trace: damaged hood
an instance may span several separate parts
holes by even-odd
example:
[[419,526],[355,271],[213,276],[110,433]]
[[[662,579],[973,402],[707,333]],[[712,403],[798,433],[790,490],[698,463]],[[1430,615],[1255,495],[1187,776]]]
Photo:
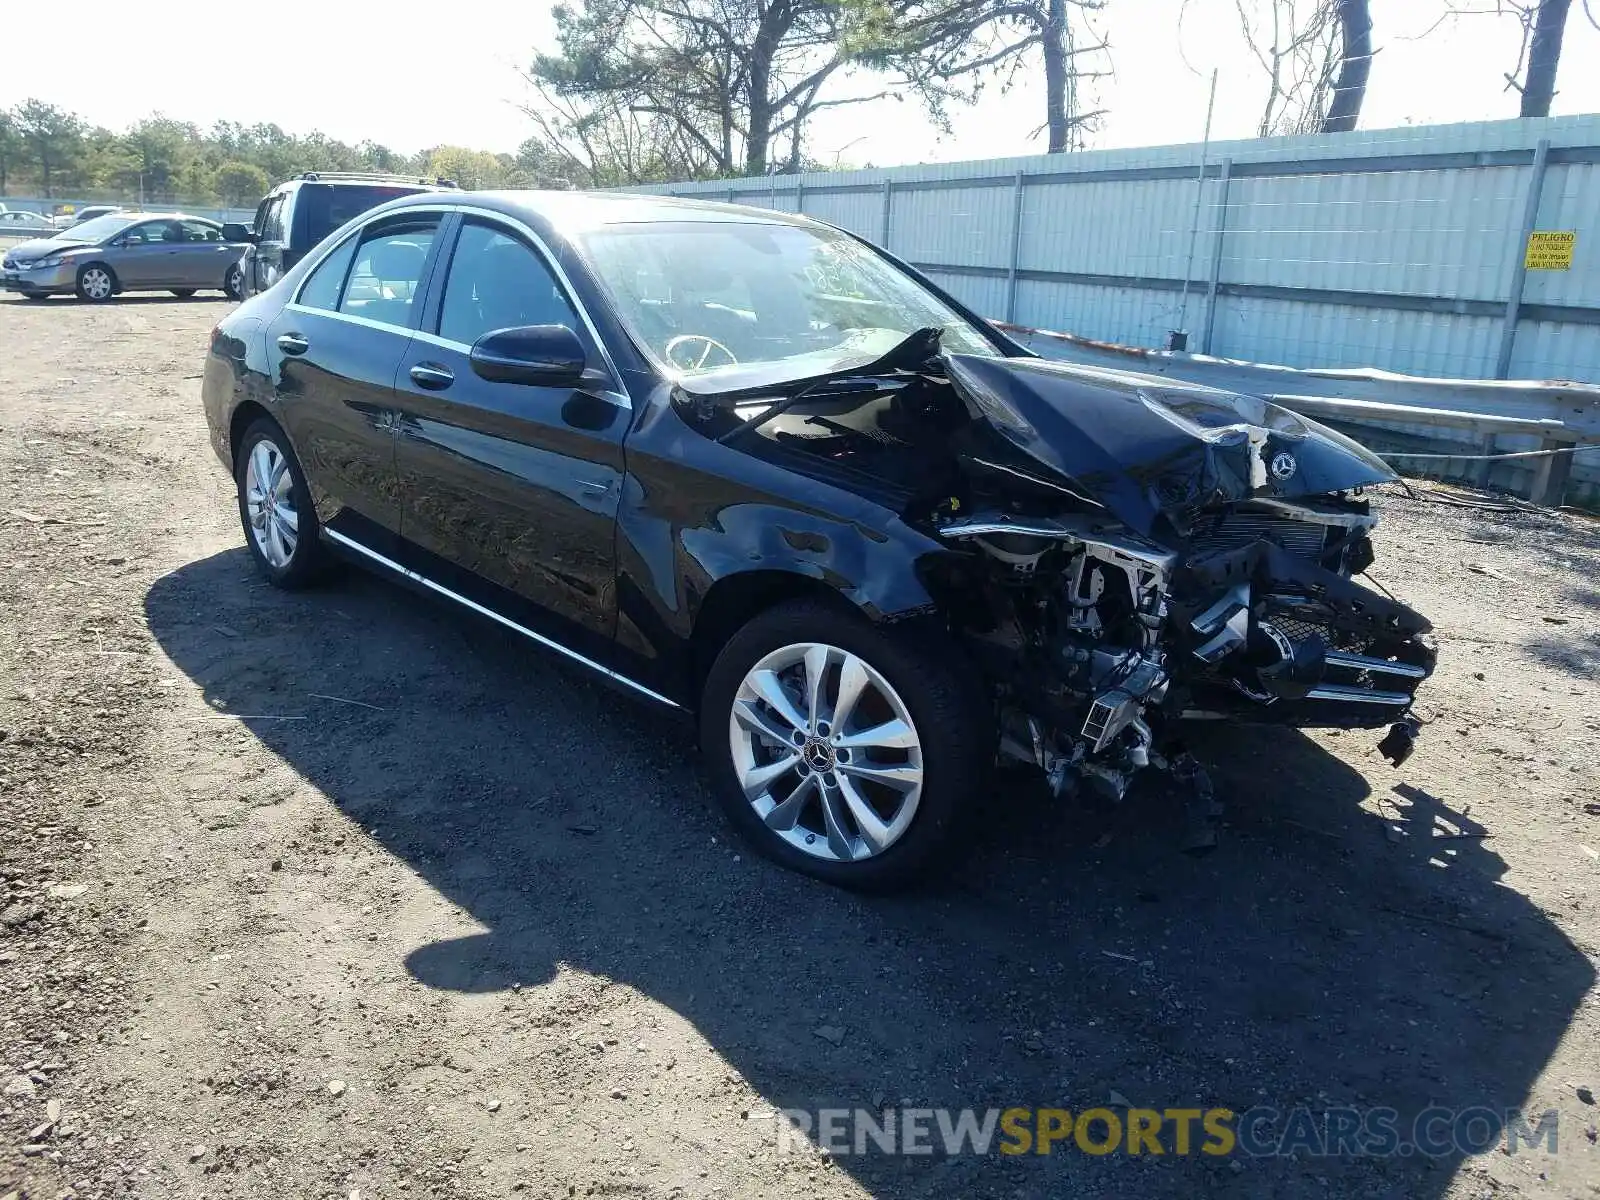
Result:
[[1134,529],[1148,535],[1166,518],[1181,531],[1186,513],[1209,504],[1260,497],[1301,497],[1348,490],[1398,478],[1381,459],[1345,435],[1261,398],[1153,377],[1035,358],[995,358],[955,354],[946,357],[949,380],[971,412],[1029,458],[1067,480]]

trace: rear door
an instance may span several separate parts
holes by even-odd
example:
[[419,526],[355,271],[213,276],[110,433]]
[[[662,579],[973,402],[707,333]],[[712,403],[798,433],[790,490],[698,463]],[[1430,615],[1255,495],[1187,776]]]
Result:
[[[397,468],[405,498],[404,541],[460,569],[458,586],[487,585],[474,600],[537,627],[573,649],[605,657],[610,653],[616,618],[614,528],[623,472],[622,446],[630,415],[626,400],[590,329],[576,310],[542,245],[525,230],[487,215],[465,215],[446,267],[441,266],[428,319],[404,355],[396,384],[399,425]],[[494,329],[539,324],[563,324],[576,330],[588,349],[593,378],[579,389],[494,382],[475,375],[469,358],[472,342]]]
[[267,330],[267,353],[286,431],[304,466],[320,519],[331,532],[386,554],[402,520],[394,463],[394,381],[412,336],[423,287],[431,267],[442,213],[410,213],[380,221],[351,234],[319,262]]
[[220,226],[198,219],[186,219],[181,222],[184,239],[176,258],[177,283],[184,286],[213,289],[221,287],[226,274],[238,252],[223,241]]

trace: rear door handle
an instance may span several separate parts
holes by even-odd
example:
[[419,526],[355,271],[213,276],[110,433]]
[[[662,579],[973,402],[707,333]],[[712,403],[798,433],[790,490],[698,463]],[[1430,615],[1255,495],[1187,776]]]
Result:
[[436,391],[446,389],[453,383],[454,377],[453,372],[439,364],[429,363],[419,363],[411,368],[409,374],[412,381],[423,389]]
[[309,348],[309,342],[304,336],[297,333],[284,333],[277,338],[277,347],[286,354],[297,356],[305,353]]

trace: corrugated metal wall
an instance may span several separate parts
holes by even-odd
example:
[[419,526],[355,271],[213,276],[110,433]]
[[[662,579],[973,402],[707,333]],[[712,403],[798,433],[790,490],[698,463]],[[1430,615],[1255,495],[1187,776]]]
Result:
[[[1212,144],[1201,181],[1201,147],[1194,145],[637,188],[802,212],[884,243],[986,316],[1137,346],[1165,346],[1170,329],[1186,329],[1191,351],[1297,366],[1373,366],[1413,374],[1468,377],[1508,376],[1600,381],[1600,115],[1401,129]],[[1540,193],[1533,229],[1578,231],[1572,269],[1527,272],[1507,359],[1503,347],[1508,304],[1524,249],[1530,189]]]

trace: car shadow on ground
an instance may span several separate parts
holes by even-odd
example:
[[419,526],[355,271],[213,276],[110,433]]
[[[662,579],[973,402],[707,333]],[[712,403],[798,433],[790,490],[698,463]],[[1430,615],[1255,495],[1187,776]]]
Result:
[[[413,950],[403,967],[428,988],[480,993],[550,981],[559,963],[623,983],[679,1013],[777,1108],[1087,1106],[1394,1108],[1403,1140],[1424,1108],[1519,1109],[1594,979],[1590,961],[1525,897],[1496,883],[1505,868],[1442,782],[1413,787],[1401,770],[1371,814],[1364,777],[1299,733],[1216,728],[1201,743],[1232,808],[1222,847],[1201,860],[1178,853],[1177,801],[1160,790],[1105,817],[1090,818],[1021,787],[1001,786],[986,798],[986,836],[950,882],[907,897],[868,899],[833,891],[750,857],[710,811],[687,729],[622,698],[484,622],[358,573],[311,594],[285,595],[260,584],[244,549],[233,549],[172,571],[148,591],[147,619],[162,648],[217,708],[240,713],[308,712],[316,719],[248,723],[261,741],[487,931]],[[1296,1159],[1121,1156],[842,1157],[838,1163],[874,1196],[1218,1195],[1442,1196],[1463,1155],[1311,1158],[1303,1140]],[[1371,734],[1344,734],[1351,756],[1371,754]],[[383,711],[310,699],[316,693],[354,699]],[[1578,1114],[1568,1111],[1562,1137],[1578,1138]],[[1450,1121],[1430,1129],[1449,1142]]]

